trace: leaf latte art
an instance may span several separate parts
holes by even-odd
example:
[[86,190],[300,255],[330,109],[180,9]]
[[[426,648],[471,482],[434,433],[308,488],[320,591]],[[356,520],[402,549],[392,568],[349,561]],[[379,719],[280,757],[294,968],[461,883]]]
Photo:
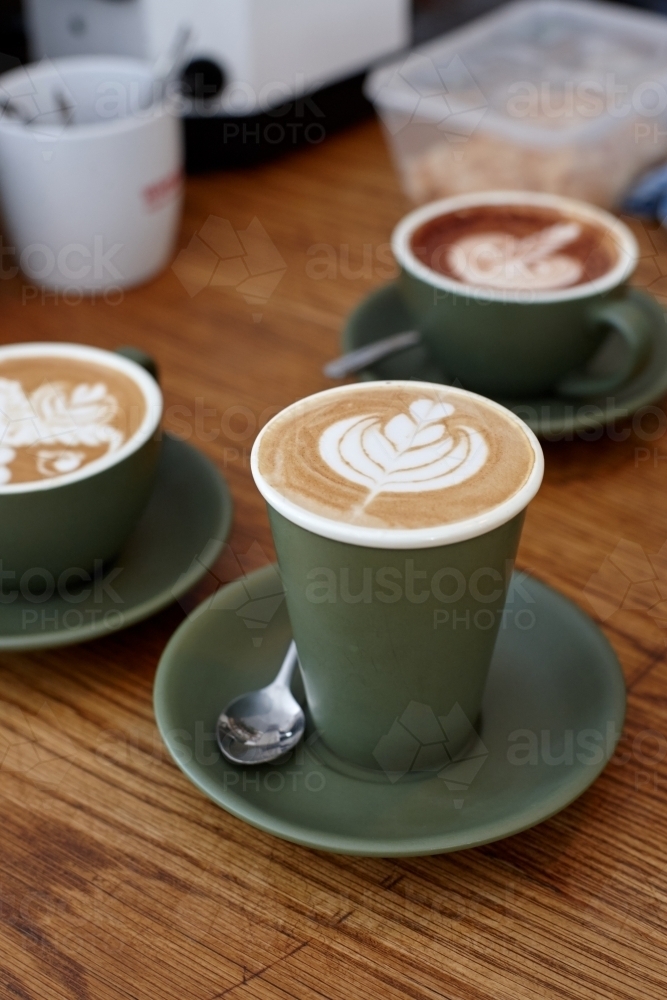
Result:
[[536,459],[522,425],[498,406],[462,390],[423,383],[386,382],[333,389],[298,402],[277,415],[261,433],[256,448],[257,472],[285,501],[329,520],[378,529],[420,529],[462,521],[493,509],[520,490],[530,473]]
[[458,427],[453,435],[447,432],[446,420],[455,412],[452,404],[426,399],[418,399],[410,404],[408,412],[396,415],[383,425],[380,417],[374,413],[339,420],[323,432],[320,439],[320,455],[332,470],[348,481],[366,487],[369,492],[363,507],[380,493],[420,493],[426,491],[439,490],[465,482],[481,470],[488,458],[488,448],[483,436],[478,431],[466,426]]

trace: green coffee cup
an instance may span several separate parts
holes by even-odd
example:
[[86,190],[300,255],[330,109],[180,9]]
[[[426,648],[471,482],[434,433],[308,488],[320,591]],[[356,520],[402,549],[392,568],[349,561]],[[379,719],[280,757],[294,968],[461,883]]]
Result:
[[[503,414],[530,444],[532,471],[519,490],[494,509],[468,519],[435,527],[401,530],[358,526],[330,519],[299,506],[276,489],[259,470],[261,444],[273,421],[261,432],[253,450],[251,467],[256,484],[266,500],[311,717],[323,744],[341,761],[392,777],[392,752],[401,755],[399,719],[407,712],[427,711],[442,721],[448,737],[447,755],[452,759],[473,737],[496,639],[508,612],[505,602],[526,508],[539,488],[543,473],[543,457],[538,441],[524,423],[497,404],[484,399],[484,406]],[[441,738],[439,748],[430,748],[413,771],[443,767]],[[360,386],[345,386],[316,395],[312,401],[334,396],[351,397]],[[431,391],[430,383],[386,383]],[[447,389],[454,401],[473,395],[462,390]]]
[[[17,590],[27,593],[53,592],[54,585],[68,592],[105,567],[118,553],[140,517],[153,489],[160,447],[158,431],[162,412],[162,395],[156,380],[145,370],[155,363],[132,348],[115,353],[75,344],[26,343],[0,347],[0,594],[13,601]],[[28,392],[28,380],[55,365],[60,375],[44,379]],[[73,385],[59,380],[70,368],[78,373]],[[119,388],[108,389],[103,378]]]
[[[639,246],[628,227],[609,213],[585,203],[555,195],[524,191],[491,191],[452,197],[425,205],[406,216],[395,229],[392,240],[393,251],[401,269],[399,284],[407,305],[433,357],[449,381],[456,381],[468,389],[498,398],[537,396],[554,391],[571,396],[590,397],[611,393],[630,378],[646,357],[653,320],[647,308],[629,298],[626,283],[636,268]],[[553,290],[504,290],[467,285],[427,266],[414,252],[412,241],[415,233],[428,221],[469,207],[515,205],[555,210],[569,220],[588,222],[604,230],[616,247],[616,261],[602,277],[586,283]],[[624,363],[613,374],[597,377],[581,373],[610,334],[614,332],[624,340],[627,348]]]

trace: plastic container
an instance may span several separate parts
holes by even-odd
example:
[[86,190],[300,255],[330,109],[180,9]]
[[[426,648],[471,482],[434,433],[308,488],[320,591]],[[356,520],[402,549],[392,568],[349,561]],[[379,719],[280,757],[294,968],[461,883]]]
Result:
[[365,87],[381,118],[406,192],[417,203],[453,194],[486,189],[529,189],[569,195],[610,208],[617,203],[635,176],[667,155],[667,17],[610,4],[573,0],[518,0],[371,73]]

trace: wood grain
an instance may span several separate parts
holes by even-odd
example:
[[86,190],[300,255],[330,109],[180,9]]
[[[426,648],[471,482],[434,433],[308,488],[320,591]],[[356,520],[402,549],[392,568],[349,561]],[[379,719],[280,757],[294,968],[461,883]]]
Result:
[[[549,443],[545,485],[530,510],[520,554],[521,565],[567,594],[598,619],[620,655],[630,686],[628,723],[618,754],[595,786],[567,811],[523,836],[454,856],[398,861],[331,857],[301,849],[252,830],[203,799],[168,759],[153,722],[150,687],[165,642],[206,588],[147,622],[85,647],[0,657],[0,995],[8,1000],[351,1000],[544,1000],[662,1000],[665,994],[667,893],[664,854],[667,813],[667,557],[647,562],[667,542],[667,420],[653,412],[654,427],[629,423],[627,439]],[[249,305],[235,288],[207,286],[191,295],[171,270],[115,305],[86,302],[74,305],[32,291],[17,278],[0,282],[3,340],[71,340],[111,348],[127,342],[151,351],[160,362],[167,403],[167,425],[199,446],[227,475],[236,503],[236,520],[230,548],[214,570],[221,582],[273,559],[273,551],[264,507],[251,481],[247,458],[257,429],[275,410],[326,385],[320,366],[336,352],[342,319],[364,294],[391,276],[386,250],[393,223],[407,210],[377,127],[370,123],[276,164],[252,171],[190,180],[179,249],[183,251],[212,215],[242,229],[258,218],[285,262],[285,274],[266,303]],[[636,280],[659,296],[667,294],[667,241],[656,227],[637,227],[644,252]],[[209,281],[204,263],[190,260],[190,272],[202,286]],[[329,275],[312,268],[329,256]]]

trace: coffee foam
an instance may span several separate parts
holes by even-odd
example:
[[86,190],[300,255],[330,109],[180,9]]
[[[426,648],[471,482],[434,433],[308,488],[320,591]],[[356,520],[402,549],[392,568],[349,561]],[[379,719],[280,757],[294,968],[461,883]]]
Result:
[[[583,263],[565,253],[557,253],[550,247],[546,252],[542,249],[549,244],[549,235],[559,227],[555,226],[537,232],[533,237],[521,239],[502,233],[491,233],[460,238],[448,251],[448,265],[458,279],[467,284],[504,290],[546,290],[567,287],[580,282],[583,272]],[[528,242],[532,243],[533,251],[525,246]],[[578,233],[581,229],[574,224],[572,228]]]
[[362,527],[392,529],[420,529],[456,523],[493,510],[517,494],[527,482],[535,464],[535,453],[526,433],[509,414],[475,396],[424,384],[413,387],[388,383],[359,387],[355,390],[312,397],[280,414],[265,428],[258,448],[257,468],[264,480],[285,499],[312,513],[328,519]]
[[413,251],[420,261],[433,270],[466,285],[503,291],[545,291],[565,289],[594,281],[610,272],[619,259],[611,232],[590,222],[547,208],[531,205],[497,205],[483,204],[457,210],[429,220],[416,230],[411,241]]
[[147,403],[141,388],[130,377],[114,367],[66,356],[45,355],[11,357],[0,361],[0,487],[55,480],[84,470],[92,463],[118,451],[132,439],[142,425],[147,412]]

